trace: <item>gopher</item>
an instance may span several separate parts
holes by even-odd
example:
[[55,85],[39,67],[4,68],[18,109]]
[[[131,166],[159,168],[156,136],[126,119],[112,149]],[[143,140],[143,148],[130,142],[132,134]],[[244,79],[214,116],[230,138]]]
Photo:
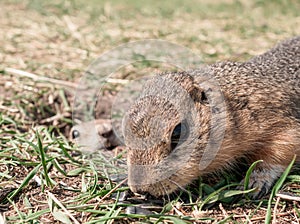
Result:
[[249,164],[258,160],[264,160],[257,164],[250,177],[249,188],[256,188],[252,198],[259,198],[266,194],[296,155],[296,162],[300,160],[300,36],[282,42],[270,50],[245,62],[219,62],[211,65],[203,66],[196,70],[164,73],[157,76],[147,82],[140,96],[134,103],[124,118],[123,129],[125,141],[128,151],[128,183],[132,192],[149,193],[154,196],[169,194],[178,189],[182,189],[194,180],[204,175],[222,171],[236,165],[241,159]]
[[117,146],[121,145],[121,142],[118,137],[115,133],[112,126],[110,119],[98,119],[93,121],[85,122],[75,125],[71,130],[69,134],[69,139],[75,143],[77,143],[82,151],[87,153],[91,153],[102,149],[106,149],[110,150]]

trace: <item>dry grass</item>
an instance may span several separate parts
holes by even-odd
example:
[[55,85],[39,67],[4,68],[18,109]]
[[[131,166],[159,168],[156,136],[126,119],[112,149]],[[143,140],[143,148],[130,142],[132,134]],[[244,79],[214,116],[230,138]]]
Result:
[[[0,219],[4,215],[9,223],[38,221],[44,223],[62,219],[81,223],[106,222],[111,223],[115,220],[125,223],[135,221],[172,223],[180,221],[214,223],[219,222],[245,223],[260,223],[264,221],[267,207],[267,199],[263,203],[244,200],[232,203],[219,202],[200,210],[202,200],[188,199],[188,204],[184,196],[165,204],[163,212],[160,206],[155,215],[128,215],[124,213],[129,204],[117,203],[116,196],[106,195],[113,189],[118,194],[127,191],[126,186],[120,186],[115,190],[116,183],[109,182],[105,170],[96,170],[65,137],[72,123],[72,101],[75,92],[74,88],[42,81],[35,81],[6,72],[5,68],[13,68],[43,76],[76,83],[90,63],[104,52],[129,41],[148,39],[164,39],[187,47],[202,57],[204,62],[209,63],[219,60],[243,60],[265,51],[280,40],[299,34],[300,28],[299,2],[295,0],[283,1],[236,1],[232,0],[220,1],[200,1],[194,0],[184,3],[176,0],[171,3],[156,1],[143,3],[135,0],[131,0],[126,3],[120,0],[101,2],[94,0],[87,2],[80,0],[55,0],[51,2],[30,0],[21,1],[13,0],[0,1],[0,26],[1,30],[0,41],[0,127],[0,212]],[[273,202],[273,223],[299,223],[299,202],[295,196],[299,194],[299,177],[297,173],[289,178],[282,190],[293,194],[292,198],[278,197]],[[139,65],[127,67],[119,72],[119,78],[138,71]],[[194,195],[207,194],[208,185],[201,185]],[[19,193],[9,201],[7,195],[16,189],[20,189]],[[36,175],[20,188],[30,173],[36,170]],[[41,150],[46,152],[44,159],[41,155]]]

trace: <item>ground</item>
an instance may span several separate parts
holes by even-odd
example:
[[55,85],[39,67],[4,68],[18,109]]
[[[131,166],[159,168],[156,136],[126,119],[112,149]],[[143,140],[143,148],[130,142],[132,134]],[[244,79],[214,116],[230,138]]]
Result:
[[[70,142],[67,136],[72,125],[73,100],[78,90],[77,84],[87,68],[98,56],[124,43],[147,39],[161,39],[184,46],[201,57],[204,64],[222,60],[242,61],[267,50],[279,41],[300,34],[300,4],[298,0],[275,1],[247,0],[202,1],[198,0],[184,1],[123,1],[119,0],[111,1],[56,0],[52,1],[20,0],[1,0],[0,5],[0,62],[0,171],[0,222],[15,223],[47,223],[51,222],[76,223],[116,222],[123,223],[139,222],[156,223],[227,223],[260,223],[264,222],[285,223],[299,223],[299,204],[300,176],[296,172],[284,175],[278,184],[272,194],[259,201],[250,200],[246,197],[233,198],[229,196],[242,193],[234,190],[235,186],[228,186],[235,179],[229,174],[211,181],[199,181],[189,188],[189,195],[177,194],[157,203],[148,204],[148,214],[143,210],[142,214],[127,214],[134,204],[141,204],[141,199],[129,195],[126,200],[120,200],[129,189],[124,183],[111,181],[108,177],[110,170],[110,164],[115,164],[115,159],[93,164],[87,156],[83,156],[78,148]],[[133,77],[139,72],[159,71],[162,66],[155,65],[153,69],[147,69],[147,63],[141,62],[119,69],[116,73],[117,80]],[[106,99],[115,94],[116,88],[108,88],[104,95]],[[113,154],[121,160],[125,152],[114,150]],[[99,112],[96,116],[104,115]]]

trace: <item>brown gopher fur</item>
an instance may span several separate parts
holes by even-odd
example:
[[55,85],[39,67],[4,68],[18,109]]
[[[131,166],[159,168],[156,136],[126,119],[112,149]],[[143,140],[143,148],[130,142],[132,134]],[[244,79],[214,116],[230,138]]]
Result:
[[[300,160],[300,36],[281,43],[267,52],[243,63],[233,62],[220,62],[194,71],[166,73],[155,77],[146,83],[144,90],[140,97],[133,105],[125,117],[123,127],[125,142],[128,149],[128,180],[131,190],[135,192],[147,192],[156,196],[170,193],[185,186],[200,176],[227,168],[243,157],[250,163],[259,160],[264,160],[257,165],[250,178],[249,187],[256,187],[256,191],[252,196],[258,198],[268,192],[274,182],[283,172],[296,154]],[[217,95],[218,89],[221,94]]]

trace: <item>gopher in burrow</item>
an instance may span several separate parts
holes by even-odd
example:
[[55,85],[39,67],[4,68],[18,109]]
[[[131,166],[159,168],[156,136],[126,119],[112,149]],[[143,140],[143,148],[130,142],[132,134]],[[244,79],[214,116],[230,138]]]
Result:
[[237,62],[220,62],[191,71],[165,73],[157,76],[146,83],[142,93],[125,116],[123,127],[125,142],[128,149],[128,182],[132,192],[147,193],[157,196],[168,194],[178,189],[182,189],[194,180],[204,175],[228,169],[242,159],[250,163],[259,160],[264,160],[257,164],[250,177],[249,188],[257,188],[252,196],[257,199],[267,193],[289,164],[296,154],[296,161],[300,162],[300,36],[282,42],[272,49],[243,63]]
[[114,148],[122,144],[118,137],[115,133],[110,119],[99,119],[86,122],[80,123],[74,126],[71,130],[69,134],[69,139],[75,143],[77,143],[79,148],[86,153],[92,153],[98,150],[105,149],[109,150]]

